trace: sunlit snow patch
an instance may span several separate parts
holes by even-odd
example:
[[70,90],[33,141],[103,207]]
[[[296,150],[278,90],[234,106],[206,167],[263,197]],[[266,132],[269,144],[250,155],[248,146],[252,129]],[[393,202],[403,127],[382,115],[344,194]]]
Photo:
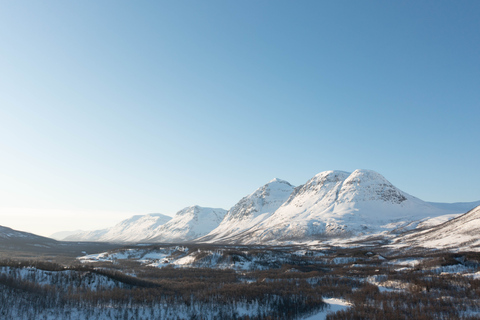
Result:
[[323,310],[316,314],[308,317],[303,320],[321,320],[326,319],[327,314],[331,314],[348,308],[351,307],[351,304],[345,300],[341,299],[333,298],[328,298],[324,299],[324,301],[327,305],[326,306]]

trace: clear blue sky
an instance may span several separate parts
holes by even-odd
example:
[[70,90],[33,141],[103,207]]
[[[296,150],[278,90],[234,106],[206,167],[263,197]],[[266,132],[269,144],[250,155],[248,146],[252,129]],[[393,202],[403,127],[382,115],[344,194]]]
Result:
[[480,125],[480,1],[351,1],[1,1],[0,11],[0,224],[46,235],[55,231],[109,226],[132,214],[159,212],[171,215],[188,205],[230,208],[241,198],[275,177],[301,185],[318,172],[335,169],[350,171],[360,168],[376,170],[402,190],[427,201],[451,202],[480,200]]

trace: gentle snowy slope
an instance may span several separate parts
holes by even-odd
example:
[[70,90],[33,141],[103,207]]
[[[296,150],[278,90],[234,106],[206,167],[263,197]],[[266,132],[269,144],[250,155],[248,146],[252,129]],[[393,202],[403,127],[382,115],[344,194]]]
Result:
[[286,181],[278,179],[274,179],[251,194],[243,198],[234,206],[230,209],[223,220],[217,228],[204,237],[198,239],[198,241],[209,242],[235,242],[238,235],[248,230],[257,225],[266,219],[282,205],[288,198],[294,189],[292,185]]
[[403,243],[411,246],[442,249],[443,248],[455,248],[461,250],[480,250],[480,205],[465,214],[439,225],[426,230],[409,234],[400,239],[396,243]]
[[207,234],[218,226],[225,216],[227,212],[226,210],[218,208],[208,208],[197,206],[190,206],[176,213],[176,215],[169,221],[156,230],[154,235],[148,238],[149,241],[156,242],[184,242],[193,240]]
[[155,235],[158,228],[173,218],[162,214],[152,213],[153,214],[141,215],[136,215],[128,219],[122,221],[113,227],[111,228],[87,232],[84,232],[66,237],[64,240],[69,241],[95,241],[118,242],[130,242],[141,241]]
[[329,236],[343,236],[376,233],[410,225],[414,221],[420,221],[428,218],[457,212],[443,208],[439,208],[414,197],[396,188],[381,175],[371,170],[357,170],[350,174],[342,171],[328,171],[317,174],[304,185],[297,187],[286,202],[273,214],[263,222],[241,237],[243,243],[259,243],[272,240],[303,240]]

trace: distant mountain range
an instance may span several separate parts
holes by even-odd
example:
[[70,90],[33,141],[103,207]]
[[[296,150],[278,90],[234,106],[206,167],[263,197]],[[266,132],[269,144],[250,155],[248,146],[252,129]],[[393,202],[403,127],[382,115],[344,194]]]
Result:
[[180,210],[173,218],[162,214],[157,214],[137,215],[125,220],[110,228],[87,232],[83,232],[69,235],[62,240],[68,241],[91,241],[114,242],[185,242],[193,240],[206,234],[219,225],[227,212],[225,209],[206,208],[197,206],[192,206]]
[[71,241],[93,241],[116,242],[132,242],[141,241],[144,239],[156,234],[156,232],[160,227],[171,219],[171,217],[157,213],[151,213],[153,214],[141,215],[136,215],[128,219],[122,221],[116,225],[110,228],[92,231],[87,231],[68,235],[62,240]]
[[304,184],[294,189],[289,198],[269,217],[246,232],[238,236],[235,242],[248,243],[257,243],[276,242],[280,240],[297,240],[302,241],[316,239],[324,239],[334,237],[344,237],[378,233],[392,231],[399,228],[414,228],[418,222],[434,217],[455,213],[463,213],[464,208],[459,206],[427,203],[404,192],[395,187],[381,175],[373,171],[367,170],[357,170],[352,173],[340,171],[327,171],[318,174]]
[[374,234],[397,233],[415,229],[427,228],[446,221],[479,205],[480,201],[465,203],[441,203],[425,202],[398,189],[378,173],[370,170],[356,170],[351,173],[340,171],[326,171],[318,174],[301,186],[295,187],[286,181],[278,179],[274,179],[243,198],[229,210],[193,206],[180,210],[173,218],[160,214],[150,214],[142,216],[135,216],[107,229],[69,234],[63,240],[76,241],[142,242],[195,242],[254,244],[281,243],[288,241],[303,241]]

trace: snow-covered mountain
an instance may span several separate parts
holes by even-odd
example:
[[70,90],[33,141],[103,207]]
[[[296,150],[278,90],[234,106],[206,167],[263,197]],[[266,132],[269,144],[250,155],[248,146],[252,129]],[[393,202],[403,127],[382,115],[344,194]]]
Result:
[[356,235],[376,233],[384,231],[390,231],[400,227],[416,227],[415,221],[419,223],[423,220],[442,215],[456,213],[456,209],[440,208],[412,196],[398,189],[394,186],[381,175],[371,170],[356,170],[352,173],[340,171],[327,171],[319,173],[303,185],[296,188],[285,203],[276,210],[272,215],[250,230],[241,235],[241,243],[263,243],[267,241],[288,240],[305,240],[323,237]]
[[70,234],[65,237],[57,240],[68,241],[100,241],[101,237],[106,233],[108,232],[109,228],[97,230],[89,231],[82,231],[78,233],[74,233],[72,235],[69,231],[64,231]]
[[143,240],[156,235],[156,231],[164,224],[172,219],[171,217],[157,213],[151,213],[153,214],[141,215],[136,215],[128,219],[122,221],[116,225],[110,228],[92,231],[88,231],[68,236],[63,240],[70,241],[94,241],[117,242],[130,242],[143,241]]
[[272,180],[249,195],[243,198],[235,205],[230,209],[218,227],[213,230],[207,235],[197,240],[203,242],[235,242],[238,235],[254,227],[269,217],[286,201],[294,189],[292,185],[286,181],[277,178]]
[[191,206],[181,210],[169,221],[156,230],[154,236],[150,236],[147,240],[153,242],[187,242],[203,236],[207,234],[217,227],[224,218],[227,212],[226,210],[218,208],[208,208],[197,206]]
[[106,241],[115,242],[113,241],[132,242],[141,241],[152,236],[154,236],[159,228],[172,219],[172,217],[157,213],[142,215],[136,215],[128,219],[121,222],[110,229],[101,237],[101,241]]
[[64,240],[77,241],[140,242],[188,242],[192,241],[218,243],[260,244],[277,243],[293,240],[306,241],[318,239],[387,233],[391,235],[414,229],[425,229],[440,224],[468,211],[480,202],[462,203],[439,203],[425,202],[398,189],[378,173],[370,170],[356,170],[352,173],[341,171],[327,171],[317,174],[303,185],[295,188],[286,181],[275,179],[243,198],[227,212],[223,209],[204,208],[197,206],[188,207],[180,211],[172,218],[158,214],[135,216],[122,222],[111,228],[69,236]]
[[428,229],[408,234],[396,241],[397,244],[402,243],[409,246],[431,248],[439,249],[446,248],[444,249],[454,248],[458,250],[480,250],[480,206],[477,207],[462,215],[461,215],[454,219]]
[[191,206],[179,211],[173,218],[162,214],[158,214],[136,215],[128,219],[122,221],[113,227],[106,229],[84,232],[77,234],[68,236],[63,240],[70,241],[91,241],[114,242],[186,242],[205,235],[218,226],[224,217],[227,211],[223,209],[207,208],[196,206]]

